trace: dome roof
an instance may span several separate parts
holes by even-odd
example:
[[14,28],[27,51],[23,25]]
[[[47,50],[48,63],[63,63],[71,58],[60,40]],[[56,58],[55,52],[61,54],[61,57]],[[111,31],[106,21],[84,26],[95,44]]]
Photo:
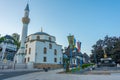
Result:
[[36,35],[46,35],[50,36],[50,35],[44,32],[37,32],[33,34]]

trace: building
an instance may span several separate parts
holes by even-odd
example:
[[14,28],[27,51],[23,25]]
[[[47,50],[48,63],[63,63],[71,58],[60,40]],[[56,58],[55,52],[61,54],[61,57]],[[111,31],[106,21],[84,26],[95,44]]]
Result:
[[17,65],[22,64],[28,64],[32,63],[35,69],[36,68],[56,68],[61,67],[62,61],[62,46],[57,44],[56,42],[56,38],[55,37],[48,34],[44,32],[43,33],[41,29],[41,32],[37,32],[28,36],[27,37],[27,32],[29,21],[30,21],[29,16],[29,5],[28,3],[25,9],[25,14],[23,18],[22,19],[23,25],[22,34],[20,47],[15,57],[15,63],[17,63]]
[[90,56],[89,58],[88,54],[84,53],[83,56],[83,63],[89,63],[90,61]]
[[74,51],[73,49],[71,53],[70,51],[70,47],[69,46],[66,48],[65,49],[64,55],[65,55],[69,58],[70,62],[70,66],[75,66],[73,67],[81,65],[83,62],[83,55],[80,51],[79,53],[77,48],[75,48]]
[[19,41],[20,35],[16,33],[13,33],[12,36],[18,43]]
[[7,61],[5,62],[9,61],[13,61],[15,54],[17,51],[17,44],[15,44],[15,41],[12,36],[8,35],[7,35],[3,37],[1,37],[0,44],[0,61]]
[[[28,36],[26,42],[25,46],[26,45],[25,49],[26,47],[25,54],[26,52],[25,59],[25,63],[27,63],[31,62],[35,63],[35,67],[43,68],[43,66],[46,67],[52,67],[50,68],[57,66],[57,68],[59,64],[62,64],[62,46],[57,44],[56,42],[56,38],[55,37],[50,35],[46,33],[41,31],[42,32],[37,32]],[[44,66],[45,65],[47,66]]]

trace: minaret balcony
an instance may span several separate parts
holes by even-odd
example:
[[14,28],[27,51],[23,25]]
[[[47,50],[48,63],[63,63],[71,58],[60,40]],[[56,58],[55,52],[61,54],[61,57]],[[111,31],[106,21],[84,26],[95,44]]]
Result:
[[23,17],[22,20],[23,24],[28,24],[30,21],[31,20],[27,17]]

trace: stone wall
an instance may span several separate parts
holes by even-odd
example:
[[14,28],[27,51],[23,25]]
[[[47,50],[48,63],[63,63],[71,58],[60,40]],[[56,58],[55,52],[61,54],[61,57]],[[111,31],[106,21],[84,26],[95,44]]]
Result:
[[34,68],[39,68],[40,69],[47,68],[54,69],[58,68],[62,68],[63,66],[59,64],[44,64],[38,63],[34,63]]

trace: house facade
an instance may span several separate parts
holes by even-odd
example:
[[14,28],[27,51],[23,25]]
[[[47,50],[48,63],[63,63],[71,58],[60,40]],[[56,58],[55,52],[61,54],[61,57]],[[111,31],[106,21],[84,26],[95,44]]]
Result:
[[16,46],[15,41],[12,36],[8,35],[4,35],[6,36],[2,37],[0,44],[0,50],[1,48],[0,55],[0,61],[5,61],[3,62],[12,61],[14,60],[15,53],[17,52],[17,44]]
[[[83,55],[80,51],[79,53],[77,48],[76,48],[70,52],[70,47],[69,46],[66,48],[65,49],[64,55],[65,55],[69,58],[70,62],[70,67],[81,66],[83,63]],[[64,63],[64,65],[65,65],[65,64]]]

